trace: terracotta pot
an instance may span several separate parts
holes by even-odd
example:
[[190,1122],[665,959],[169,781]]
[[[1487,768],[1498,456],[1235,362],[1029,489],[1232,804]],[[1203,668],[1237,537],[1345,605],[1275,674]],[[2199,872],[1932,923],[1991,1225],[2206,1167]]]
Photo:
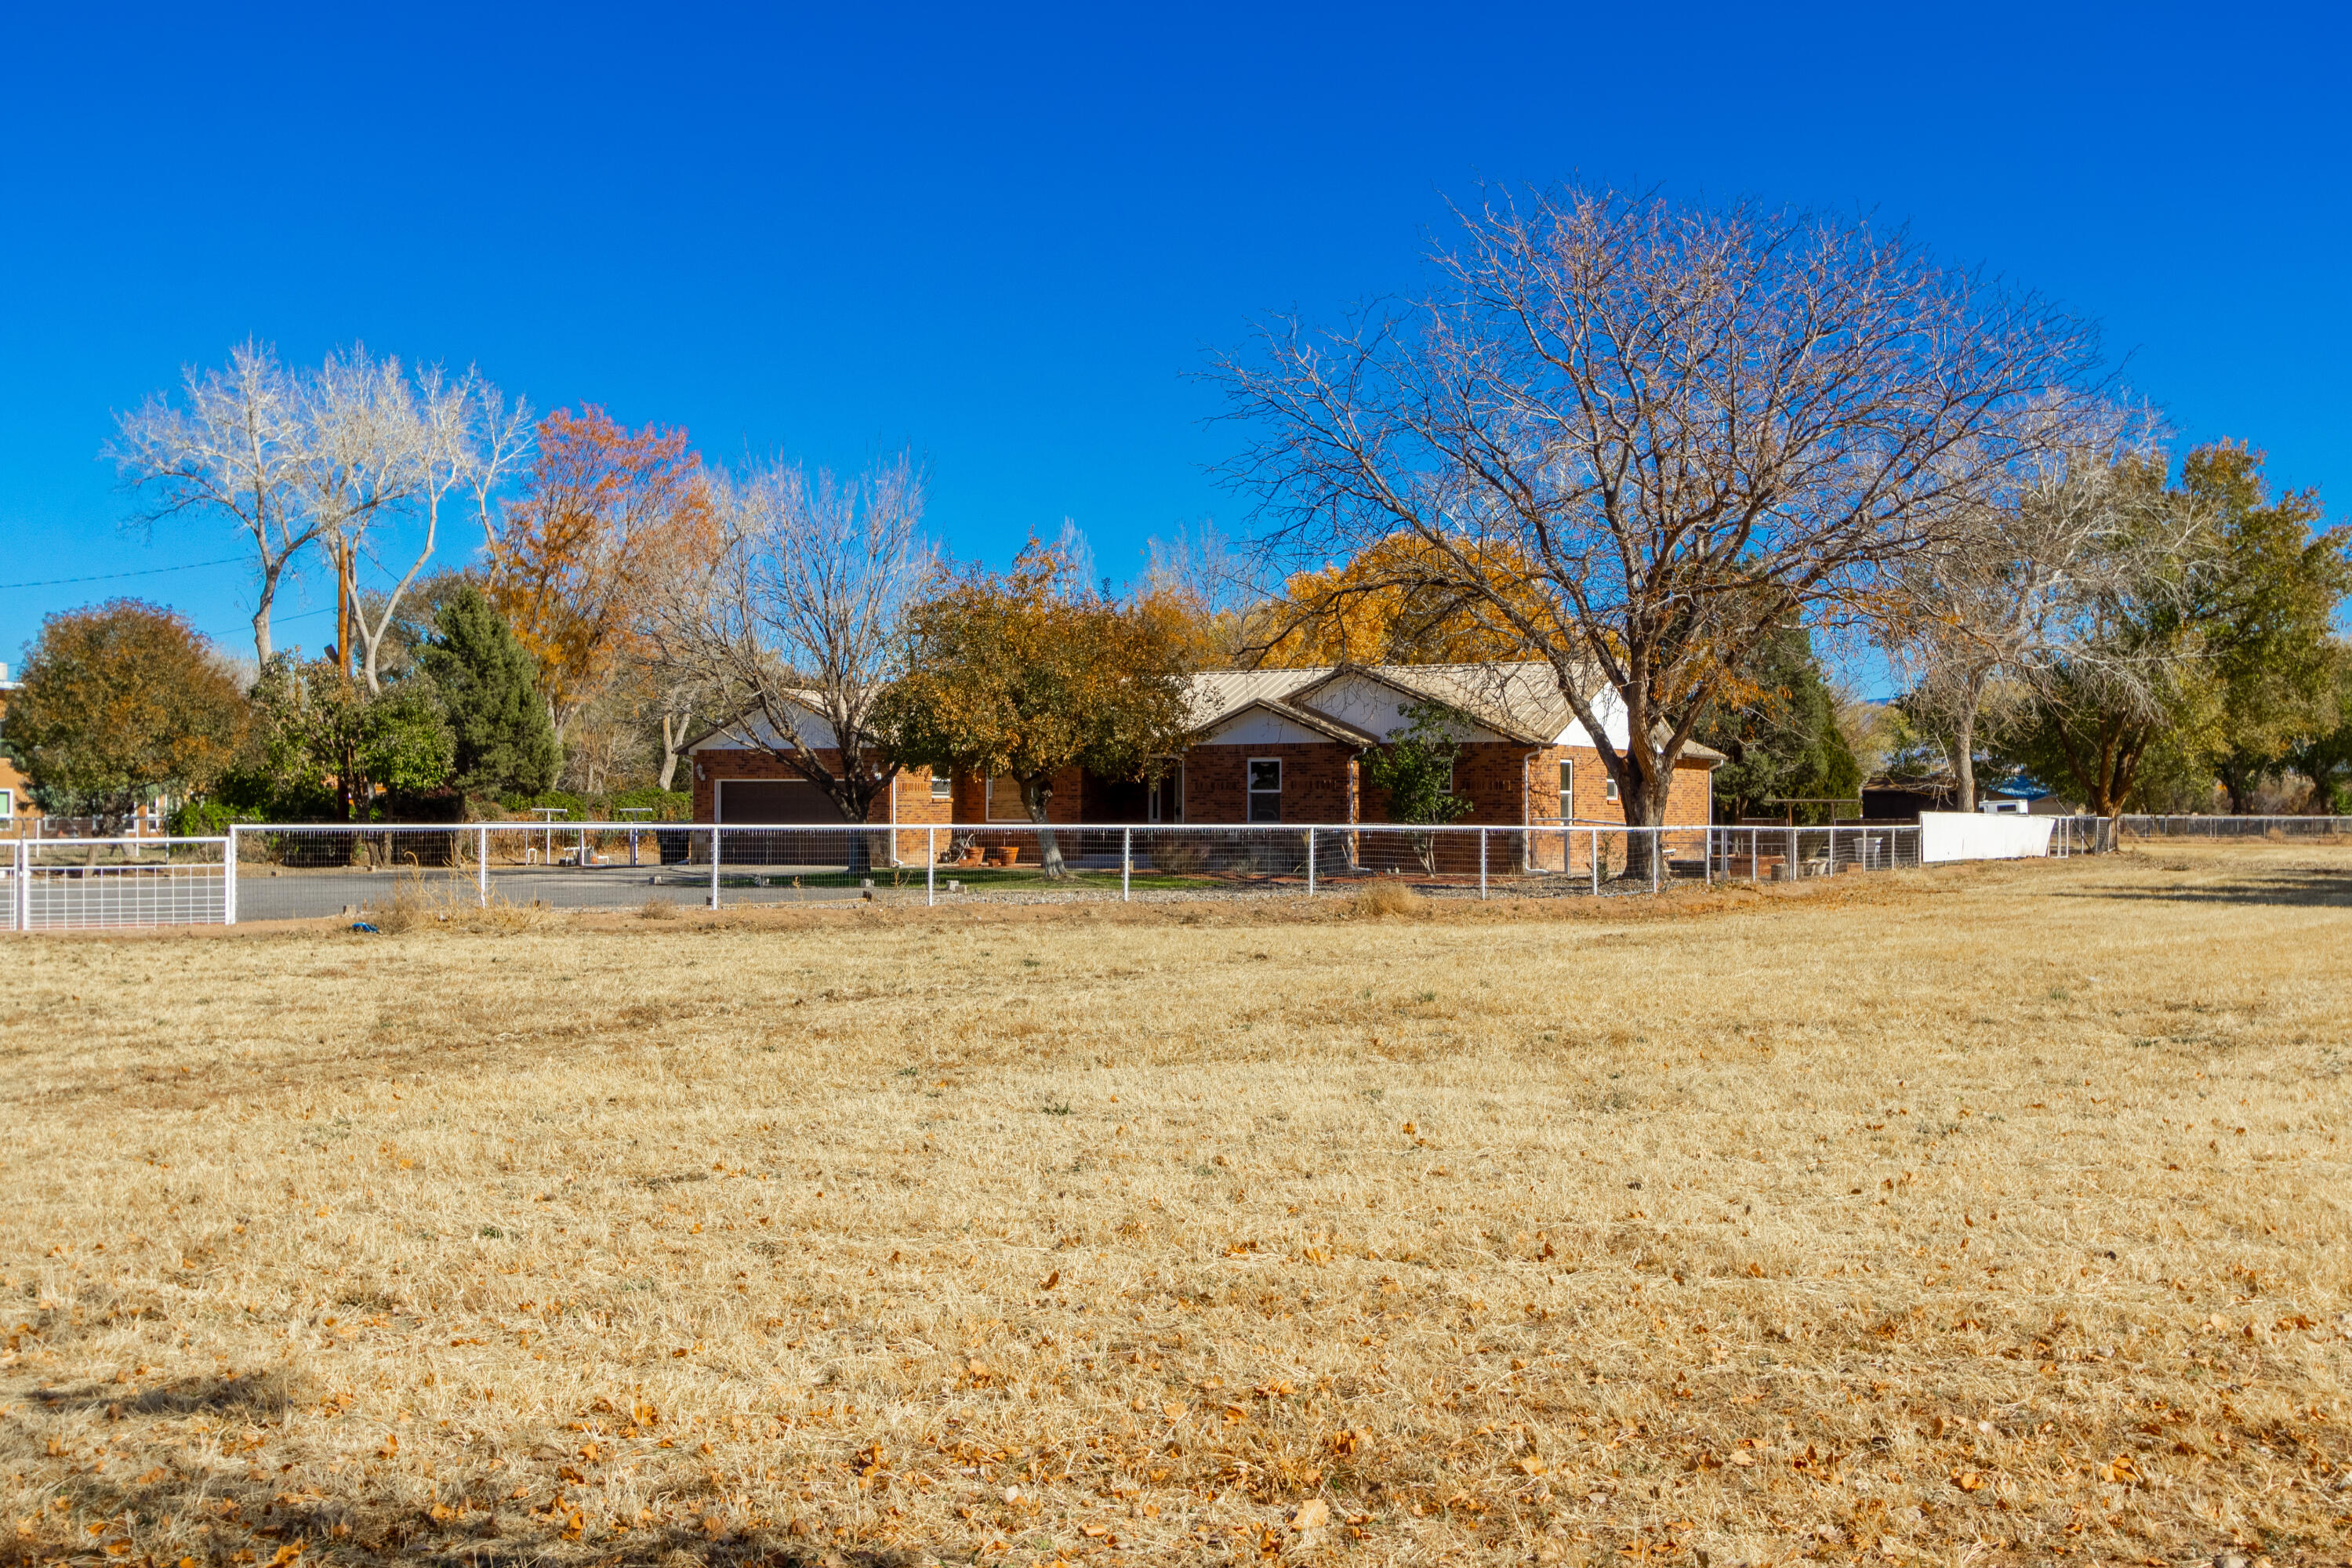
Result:
[[1015,866],[1018,862],[1021,852],[1019,847],[1008,846],[1001,850],[1001,864],[1008,868]]

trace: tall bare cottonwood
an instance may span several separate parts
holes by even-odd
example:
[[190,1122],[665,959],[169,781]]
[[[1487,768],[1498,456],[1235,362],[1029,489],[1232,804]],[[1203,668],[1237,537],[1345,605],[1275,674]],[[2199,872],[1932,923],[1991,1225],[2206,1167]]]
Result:
[[117,435],[104,449],[137,498],[134,521],[149,529],[170,519],[210,514],[226,520],[251,541],[257,576],[257,603],[250,621],[257,661],[266,667],[274,653],[271,618],[278,592],[300,552],[319,537],[323,523],[300,504],[297,480],[310,446],[302,390],[268,345],[249,340],[232,350],[226,368],[182,371],[183,407],[157,394],[131,413],[117,415]]
[[712,479],[711,502],[723,539],[714,563],[674,580],[655,598],[648,631],[657,657],[679,688],[737,693],[743,704],[720,727],[740,743],[764,751],[824,792],[849,822],[870,822],[899,758],[877,708],[904,662],[906,615],[932,574],[934,554],[922,531],[925,479],[911,453],[901,453],[845,481],[794,465],[765,463]]
[[[1597,746],[1634,824],[1663,823],[1675,765],[1718,687],[1771,629],[1810,616],[1869,607],[1886,570],[1938,536],[1957,512],[2000,492],[2035,456],[2063,439],[2095,349],[2089,330],[2037,300],[1937,267],[1905,237],[1856,220],[1742,205],[1720,211],[1572,188],[1493,195],[1431,259],[1437,281],[1421,300],[1360,311],[1328,331],[1279,318],[1214,372],[1252,435],[1228,477],[1260,499],[1260,547],[1302,565],[1362,553],[1401,533],[1424,547],[1391,552],[1407,591],[1449,596],[1550,665],[1562,695]],[[1622,748],[1608,742],[1602,695],[1612,692],[1628,725]]]
[[1942,538],[1904,565],[1877,622],[1882,645],[1911,681],[1907,704],[1941,742],[1954,774],[1957,810],[1976,810],[1975,753],[1987,705],[2004,694],[2022,699],[2049,689],[2049,678],[2063,658],[2076,664],[2101,655],[2096,643],[2077,635],[2093,601],[2126,584],[2146,579],[2189,546],[2189,529],[2159,526],[2133,488],[2119,482],[2126,457],[2137,461],[2154,447],[2146,432],[2118,426],[2098,438],[2053,457],[1997,503],[1962,509]]

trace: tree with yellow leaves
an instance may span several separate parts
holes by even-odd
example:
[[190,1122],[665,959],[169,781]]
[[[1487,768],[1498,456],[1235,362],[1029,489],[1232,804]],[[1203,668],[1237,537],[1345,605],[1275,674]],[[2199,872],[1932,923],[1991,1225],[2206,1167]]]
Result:
[[1170,599],[1160,595],[1119,604],[1088,589],[1067,551],[1032,539],[1008,574],[971,572],[910,612],[910,668],[887,695],[884,707],[900,755],[1018,780],[1024,806],[1039,831],[1042,863],[1049,878],[1066,874],[1058,843],[1045,825],[1055,774],[1076,765],[1106,778],[1141,779],[1156,762],[1190,745],[1188,690],[1195,643],[1190,623]]

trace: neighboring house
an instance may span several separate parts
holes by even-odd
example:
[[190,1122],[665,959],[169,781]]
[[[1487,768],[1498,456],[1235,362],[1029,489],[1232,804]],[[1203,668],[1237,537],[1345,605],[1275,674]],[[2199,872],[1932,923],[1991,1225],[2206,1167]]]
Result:
[[[0,753],[0,834],[21,836],[33,832],[40,816],[29,797],[28,782],[4,753]],[[4,720],[10,693],[22,689],[22,683],[9,679],[7,666],[0,663],[0,720]]]
[[[706,732],[685,746],[692,769],[693,821],[734,826],[789,826],[838,825],[845,819],[824,790],[760,746],[747,744],[728,733],[730,728],[743,728],[755,739],[776,739],[764,722],[746,719]],[[891,864],[920,866],[932,837],[922,830],[951,821],[948,778],[916,770],[895,773],[874,816],[875,826],[892,830],[887,855],[876,850]],[[795,737],[826,768],[838,773],[843,759],[835,737],[812,701],[802,701],[795,710]],[[947,835],[935,836],[940,853],[947,850]],[[761,858],[756,846],[750,846],[746,858]]]
[[[1941,812],[1954,810],[1958,796],[1957,784],[1947,774],[1885,778],[1871,780],[1863,789],[1863,816],[1869,821],[1917,821],[1922,811]],[[2075,807],[2036,783],[2021,775],[2000,784],[1979,784],[1976,810],[1986,815],[2073,816]]]
[[[1145,781],[1108,780],[1071,768],[1055,776],[1046,812],[1053,826],[1152,824],[1372,825],[1389,821],[1384,795],[1362,775],[1362,756],[1407,726],[1411,709],[1432,702],[1452,711],[1462,743],[1453,787],[1470,803],[1461,825],[1544,829],[1569,824],[1622,825],[1625,815],[1595,747],[1558,691],[1546,664],[1360,666],[1203,672],[1192,678],[1192,723],[1201,741]],[[714,731],[692,742],[696,820],[731,823],[839,822],[830,802],[773,759]],[[1029,822],[1015,780],[960,774],[950,780],[917,773],[895,779],[888,798],[900,856],[919,863],[925,837],[905,827],[950,823],[1017,829]],[[1668,802],[1668,825],[1697,828],[1711,821],[1711,773],[1722,754],[1695,743],[1685,748]],[[1556,833],[1515,833],[1494,847],[1500,863],[1558,868],[1584,863]],[[1607,697],[1597,706],[1612,746],[1625,742],[1622,713]],[[831,735],[811,711],[803,736],[834,766]]]

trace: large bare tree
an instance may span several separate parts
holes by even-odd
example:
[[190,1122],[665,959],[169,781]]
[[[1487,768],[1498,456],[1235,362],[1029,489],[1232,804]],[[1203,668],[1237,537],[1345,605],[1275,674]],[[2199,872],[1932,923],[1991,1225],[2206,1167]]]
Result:
[[[387,635],[396,623],[401,601],[436,552],[444,505],[471,500],[478,522],[488,532],[492,496],[529,451],[531,442],[529,404],[520,400],[509,410],[500,391],[471,367],[454,378],[440,364],[426,364],[406,377],[395,357],[361,372],[331,360],[319,384],[320,442],[348,451],[356,489],[378,504],[341,512],[338,565],[346,574],[338,597],[348,616],[343,637],[357,640],[362,674],[371,692],[381,691],[380,659]],[[357,565],[386,533],[372,525],[394,516],[423,527],[406,567],[385,563],[385,576],[400,572],[387,591],[361,595]]]
[[[441,510],[453,494],[467,495],[487,520],[491,495],[529,444],[528,408],[507,409],[498,390],[471,369],[453,379],[439,365],[423,367],[411,381],[397,357],[373,358],[362,345],[330,354],[316,370],[289,370],[268,347],[249,342],[232,351],[226,369],[183,372],[184,406],[159,395],[118,420],[118,436],[107,449],[140,499],[136,520],[149,527],[178,515],[207,512],[228,518],[255,545],[259,585],[253,624],[257,659],[266,666],[275,651],[270,622],[277,595],[304,551],[315,546],[326,555],[338,583],[337,647],[348,670],[354,659],[371,691],[380,689],[379,653],[404,595],[436,548]],[[387,567],[391,590],[362,599],[360,575],[395,519],[422,522],[422,538],[413,560]]]
[[273,655],[272,616],[277,595],[302,551],[317,540],[323,523],[301,505],[297,479],[310,445],[302,390],[268,345],[249,341],[232,350],[225,369],[183,369],[184,406],[176,406],[163,394],[152,396],[135,411],[117,416],[118,434],[105,449],[137,498],[134,520],[150,530],[167,520],[209,514],[226,521],[252,542],[258,583],[252,625],[256,659],[266,666]]
[[[1409,591],[1452,600],[1551,666],[1559,691],[1597,746],[1635,825],[1663,824],[1675,765],[1711,700],[1762,637],[1794,619],[1872,609],[1887,574],[2065,440],[2095,352],[2090,331],[2038,300],[1937,266],[1904,236],[1856,220],[1743,206],[1711,211],[1607,191],[1496,192],[1432,258],[1437,283],[1420,301],[1364,310],[1330,331],[1280,318],[1217,367],[1234,415],[1254,432],[1228,477],[1260,498],[1261,549],[1307,564],[1407,535],[1422,547],[1389,552]],[[1622,748],[1607,740],[1606,695],[1628,726]]]
[[2086,420],[2084,443],[2032,467],[2021,483],[1992,503],[1964,508],[1940,539],[1903,565],[1876,626],[1882,645],[1910,680],[1906,705],[1942,745],[1954,775],[1957,810],[1976,810],[1975,754],[1988,706],[2051,693],[2053,672],[2065,663],[2079,684],[2095,660],[2120,666],[2105,673],[2106,682],[2131,679],[2130,665],[2084,626],[2097,603],[2134,584],[2168,581],[2172,563],[2193,546],[2196,521],[2185,508],[2150,507],[2142,487],[2124,482],[2156,449],[2151,431],[2117,415],[2102,429]]
[[713,479],[711,501],[724,536],[716,562],[667,584],[653,599],[649,634],[662,663],[682,689],[740,693],[743,704],[721,726],[739,743],[764,750],[825,794],[849,822],[869,822],[899,759],[877,711],[880,698],[903,666],[906,614],[933,574],[934,554],[921,530],[925,478],[911,454],[901,453],[845,481],[794,465],[766,463]]

